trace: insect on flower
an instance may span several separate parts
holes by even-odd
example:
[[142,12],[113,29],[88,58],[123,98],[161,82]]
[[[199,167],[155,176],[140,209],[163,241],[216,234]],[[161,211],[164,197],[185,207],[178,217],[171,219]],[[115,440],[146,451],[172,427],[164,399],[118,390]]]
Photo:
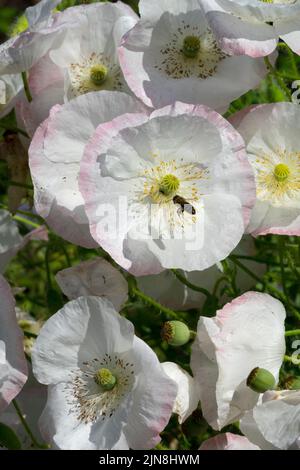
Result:
[[175,205],[176,204],[180,205],[182,214],[185,211],[190,214],[195,215],[196,214],[196,210],[187,200],[182,197],[178,195],[176,195],[173,197],[173,201]]

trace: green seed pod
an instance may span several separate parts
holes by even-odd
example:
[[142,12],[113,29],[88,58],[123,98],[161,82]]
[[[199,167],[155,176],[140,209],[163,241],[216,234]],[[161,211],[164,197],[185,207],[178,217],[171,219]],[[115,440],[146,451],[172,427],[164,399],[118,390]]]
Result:
[[101,86],[106,80],[108,74],[108,70],[107,67],[101,64],[99,64],[91,67],[90,72],[90,79],[94,86]]
[[272,373],[271,373],[267,370],[262,368],[256,367],[250,373],[247,379],[247,386],[257,393],[263,393],[269,390],[273,390],[275,386],[275,379]]
[[288,390],[300,390],[300,377],[289,376],[284,382],[283,385],[284,388]]
[[197,57],[200,50],[201,45],[200,40],[197,36],[186,36],[183,43],[182,51],[185,57],[190,58],[195,58]]
[[95,382],[99,385],[106,391],[112,390],[115,386],[117,382],[117,378],[113,375],[109,369],[105,368],[101,368],[95,373],[94,378]]
[[162,328],[161,333],[162,338],[169,344],[173,346],[181,346],[187,343],[190,339],[190,331],[188,327],[183,322],[174,320],[175,321],[169,321],[165,323]]

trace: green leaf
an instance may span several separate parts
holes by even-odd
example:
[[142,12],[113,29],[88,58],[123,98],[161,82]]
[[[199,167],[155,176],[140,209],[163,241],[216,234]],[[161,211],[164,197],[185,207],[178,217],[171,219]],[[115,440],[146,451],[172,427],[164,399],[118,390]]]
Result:
[[0,8],[0,32],[4,34],[8,34],[10,29],[11,24],[19,12],[17,9],[9,7],[4,7],[6,8]]
[[300,79],[300,57],[293,53],[286,44],[280,42],[279,49],[279,54],[276,63],[276,68],[282,77],[287,79],[294,80]]
[[20,441],[18,437],[14,431],[9,427],[3,423],[0,423],[0,446],[4,447],[10,450],[20,450],[22,446]]

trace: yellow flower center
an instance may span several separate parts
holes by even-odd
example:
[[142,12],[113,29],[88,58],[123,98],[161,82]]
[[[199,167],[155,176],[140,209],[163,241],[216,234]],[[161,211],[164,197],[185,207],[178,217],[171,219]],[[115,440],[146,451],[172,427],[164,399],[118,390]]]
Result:
[[200,50],[201,45],[199,37],[195,36],[186,36],[184,39],[183,44],[182,51],[185,57],[190,58],[195,58],[197,57]]
[[275,179],[279,182],[281,182],[286,181],[290,174],[290,170],[288,166],[286,164],[280,163],[275,166],[274,173]]
[[176,193],[180,185],[180,183],[179,179],[175,176],[171,174],[168,174],[163,177],[162,178],[159,183],[159,192],[166,196],[170,196]]
[[97,384],[101,386],[104,390],[108,391],[113,389],[116,385],[117,381],[116,377],[112,374],[110,370],[106,368],[101,368],[95,372],[94,379]]
[[92,66],[90,70],[90,79],[94,86],[100,86],[104,83],[106,79],[108,74],[108,70],[106,66],[99,64]]

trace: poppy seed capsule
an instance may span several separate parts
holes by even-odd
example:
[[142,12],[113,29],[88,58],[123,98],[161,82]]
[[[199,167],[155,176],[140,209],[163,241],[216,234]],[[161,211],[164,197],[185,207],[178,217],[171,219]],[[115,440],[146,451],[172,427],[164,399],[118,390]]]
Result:
[[247,379],[247,386],[257,393],[263,393],[269,390],[273,390],[275,386],[275,379],[272,373],[271,373],[267,370],[262,368],[256,367],[250,373]]
[[186,36],[183,42],[183,46],[182,51],[184,56],[188,58],[195,58],[197,57],[200,50],[201,45],[200,40],[197,36]]
[[175,321],[169,321],[165,323],[162,328],[161,333],[162,338],[169,344],[173,346],[181,346],[187,343],[190,339],[190,331],[188,327],[182,322],[174,320]]
[[90,70],[90,79],[92,83],[96,86],[101,86],[105,81],[107,77],[108,73],[108,69],[104,65],[98,64],[99,65],[94,65]]
[[285,389],[290,390],[300,390],[300,377],[289,376],[284,382],[283,385]]
[[94,378],[95,382],[99,385],[106,391],[112,390],[115,386],[117,382],[117,381],[116,377],[112,374],[110,370],[106,368],[101,368],[95,373]]

